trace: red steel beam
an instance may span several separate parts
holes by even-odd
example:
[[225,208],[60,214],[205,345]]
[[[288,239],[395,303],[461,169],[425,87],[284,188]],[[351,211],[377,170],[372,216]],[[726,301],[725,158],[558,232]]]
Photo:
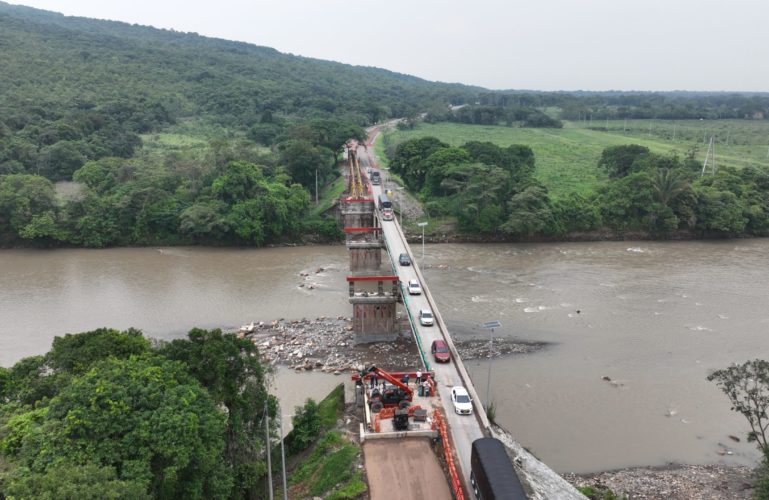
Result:
[[347,282],[366,281],[371,281],[376,282],[383,281],[381,282],[388,281],[396,282],[399,280],[398,276],[347,276]]

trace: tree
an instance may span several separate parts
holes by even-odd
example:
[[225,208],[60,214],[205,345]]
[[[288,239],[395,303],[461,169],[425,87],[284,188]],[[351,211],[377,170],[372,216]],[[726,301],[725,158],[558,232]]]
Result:
[[334,166],[331,160],[332,156],[325,148],[313,146],[311,142],[304,140],[291,140],[281,144],[280,149],[280,163],[286,167],[293,180],[314,192],[315,187],[316,173],[319,182],[323,183],[334,175]]
[[249,339],[240,339],[232,334],[223,334],[220,329],[206,330],[196,328],[190,331],[186,340],[175,340],[163,347],[159,352],[169,359],[183,362],[190,374],[206,388],[216,404],[226,409],[226,427],[223,434],[225,442],[224,458],[235,479],[234,491],[238,492],[240,497],[254,498],[257,494],[253,482],[257,477],[253,472],[261,469],[260,448],[263,429],[261,417],[266,402],[271,416],[275,416],[277,404],[274,398],[268,394],[265,386],[267,373],[259,360],[256,346]]
[[715,382],[728,397],[732,406],[732,410],[742,414],[748,422],[751,430],[748,434],[748,442],[756,442],[766,461],[769,461],[769,362],[757,359],[738,365],[733,365],[728,368],[715,371],[707,377],[708,381]]
[[115,467],[92,464],[78,465],[64,460],[42,472],[34,472],[27,468],[19,468],[10,474],[4,492],[7,498],[53,500],[139,500],[151,498],[147,491],[147,485],[139,481],[118,479]]
[[508,220],[502,226],[502,230],[509,234],[526,236],[538,233],[553,232],[554,219],[553,213],[546,189],[540,186],[530,186],[520,193],[514,195],[508,203],[509,215]]
[[293,429],[287,444],[290,452],[295,453],[307,449],[312,442],[317,438],[320,433],[321,427],[321,421],[318,404],[313,399],[307,399],[304,405],[295,407],[295,412],[292,418]]
[[721,191],[713,187],[705,187],[698,190],[698,202],[696,208],[696,228],[703,230],[720,232],[726,234],[738,234],[744,230],[748,220],[743,216],[744,210],[740,200],[732,191]]
[[80,465],[95,463],[116,468],[118,479],[143,484],[154,498],[222,498],[228,495],[231,487],[231,477],[221,460],[225,417],[208,394],[187,372],[184,364],[149,355],[126,359],[111,358],[97,363],[86,373],[67,384],[42,412],[40,424],[30,424],[21,435],[21,444],[13,455],[26,467],[36,473],[44,474],[58,463],[65,460]]
[[[23,174],[13,174],[0,177],[0,238],[4,233],[7,238],[13,238],[18,236],[35,218],[48,213],[52,218],[57,209],[56,199],[53,184],[48,180],[40,176]],[[32,227],[29,234],[34,234]],[[44,221],[38,220],[37,225]]]
[[396,174],[401,175],[409,187],[414,190],[419,190],[423,187],[426,172],[421,163],[436,151],[442,148],[448,148],[448,145],[433,137],[425,137],[406,141],[398,145],[390,162],[390,167]]
[[74,375],[80,375],[89,370],[94,363],[112,357],[122,359],[126,359],[133,355],[139,355],[149,351],[150,343],[143,335],[141,331],[132,328],[122,332],[114,329],[101,328],[92,331],[55,337],[50,350],[45,356],[45,362],[48,368],[56,372],[67,372]]
[[471,162],[470,156],[464,149],[452,147],[438,149],[422,161],[423,168],[425,172],[425,177],[424,188],[427,194],[434,196],[442,196],[447,194],[441,188],[441,183],[445,176],[446,169],[449,165],[466,164]]
[[646,156],[650,153],[649,149],[643,146],[633,144],[629,145],[614,146],[604,149],[600,158],[598,165],[606,170],[610,178],[620,178],[626,176],[634,170],[634,165],[636,161]]
[[691,188],[688,178],[680,171],[666,169],[658,169],[651,179],[653,196],[656,201],[666,206],[670,206],[677,197]]

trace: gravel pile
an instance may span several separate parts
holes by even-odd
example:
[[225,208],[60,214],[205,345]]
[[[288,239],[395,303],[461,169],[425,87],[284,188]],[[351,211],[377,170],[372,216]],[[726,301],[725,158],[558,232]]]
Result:
[[739,500],[752,498],[752,472],[750,468],[741,466],[709,465],[672,465],[667,467],[657,468],[636,468],[582,475],[566,474],[562,477],[577,487],[590,486],[597,491],[606,491],[606,487],[620,497],[624,495],[633,500],[659,499],[674,500],[719,500],[723,499]]

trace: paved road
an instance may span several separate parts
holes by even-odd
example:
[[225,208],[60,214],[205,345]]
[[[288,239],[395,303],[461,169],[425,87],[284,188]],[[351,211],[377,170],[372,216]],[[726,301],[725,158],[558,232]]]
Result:
[[[469,480],[470,474],[470,461],[471,445],[474,440],[483,437],[483,424],[477,416],[457,415],[454,410],[450,395],[451,387],[455,385],[467,386],[470,381],[463,381],[456,358],[447,364],[434,363],[429,354],[430,346],[433,340],[446,338],[449,334],[438,325],[429,327],[419,325],[417,312],[421,309],[432,309],[427,298],[429,291],[425,283],[421,282],[423,295],[409,295],[404,292],[404,302],[414,318],[418,334],[431,366],[435,371],[439,394],[447,417],[456,454],[467,493],[472,491]],[[394,269],[404,286],[409,280],[418,279],[417,269],[418,263],[416,257],[421,257],[421,252],[412,253],[404,237],[397,220],[382,222],[384,235],[394,264]],[[373,165],[367,151],[361,146],[358,150],[359,163],[364,170]],[[409,253],[413,266],[398,266],[398,256],[402,253]],[[384,186],[373,186],[373,195],[375,200],[382,191]],[[474,401],[474,406],[477,410],[482,402]]]

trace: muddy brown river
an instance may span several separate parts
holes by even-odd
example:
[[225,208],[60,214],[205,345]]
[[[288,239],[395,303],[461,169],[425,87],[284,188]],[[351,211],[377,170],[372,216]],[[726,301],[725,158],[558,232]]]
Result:
[[[769,358],[769,240],[731,240],[715,242],[616,242],[551,244],[427,245],[425,276],[455,337],[488,337],[477,324],[498,319],[503,325],[494,335],[548,343],[547,347],[533,354],[510,356],[492,361],[491,397],[497,407],[497,420],[514,433],[522,444],[559,472],[585,472],[641,465],[663,465],[670,462],[754,464],[758,457],[753,445],[745,443],[746,423],[729,409],[728,399],[705,378],[710,371],[753,358]],[[347,256],[344,246],[267,249],[159,248],[98,250],[0,250],[0,364],[8,366],[24,356],[46,352],[54,336],[106,326],[118,328],[137,327],[150,336],[167,339],[181,337],[192,326],[233,328],[253,320],[349,315],[346,278]],[[284,414],[305,398],[330,389],[340,378],[324,374],[299,375],[283,370],[277,373],[275,385],[284,397]],[[485,397],[488,362],[471,360],[467,365],[480,396]]]

